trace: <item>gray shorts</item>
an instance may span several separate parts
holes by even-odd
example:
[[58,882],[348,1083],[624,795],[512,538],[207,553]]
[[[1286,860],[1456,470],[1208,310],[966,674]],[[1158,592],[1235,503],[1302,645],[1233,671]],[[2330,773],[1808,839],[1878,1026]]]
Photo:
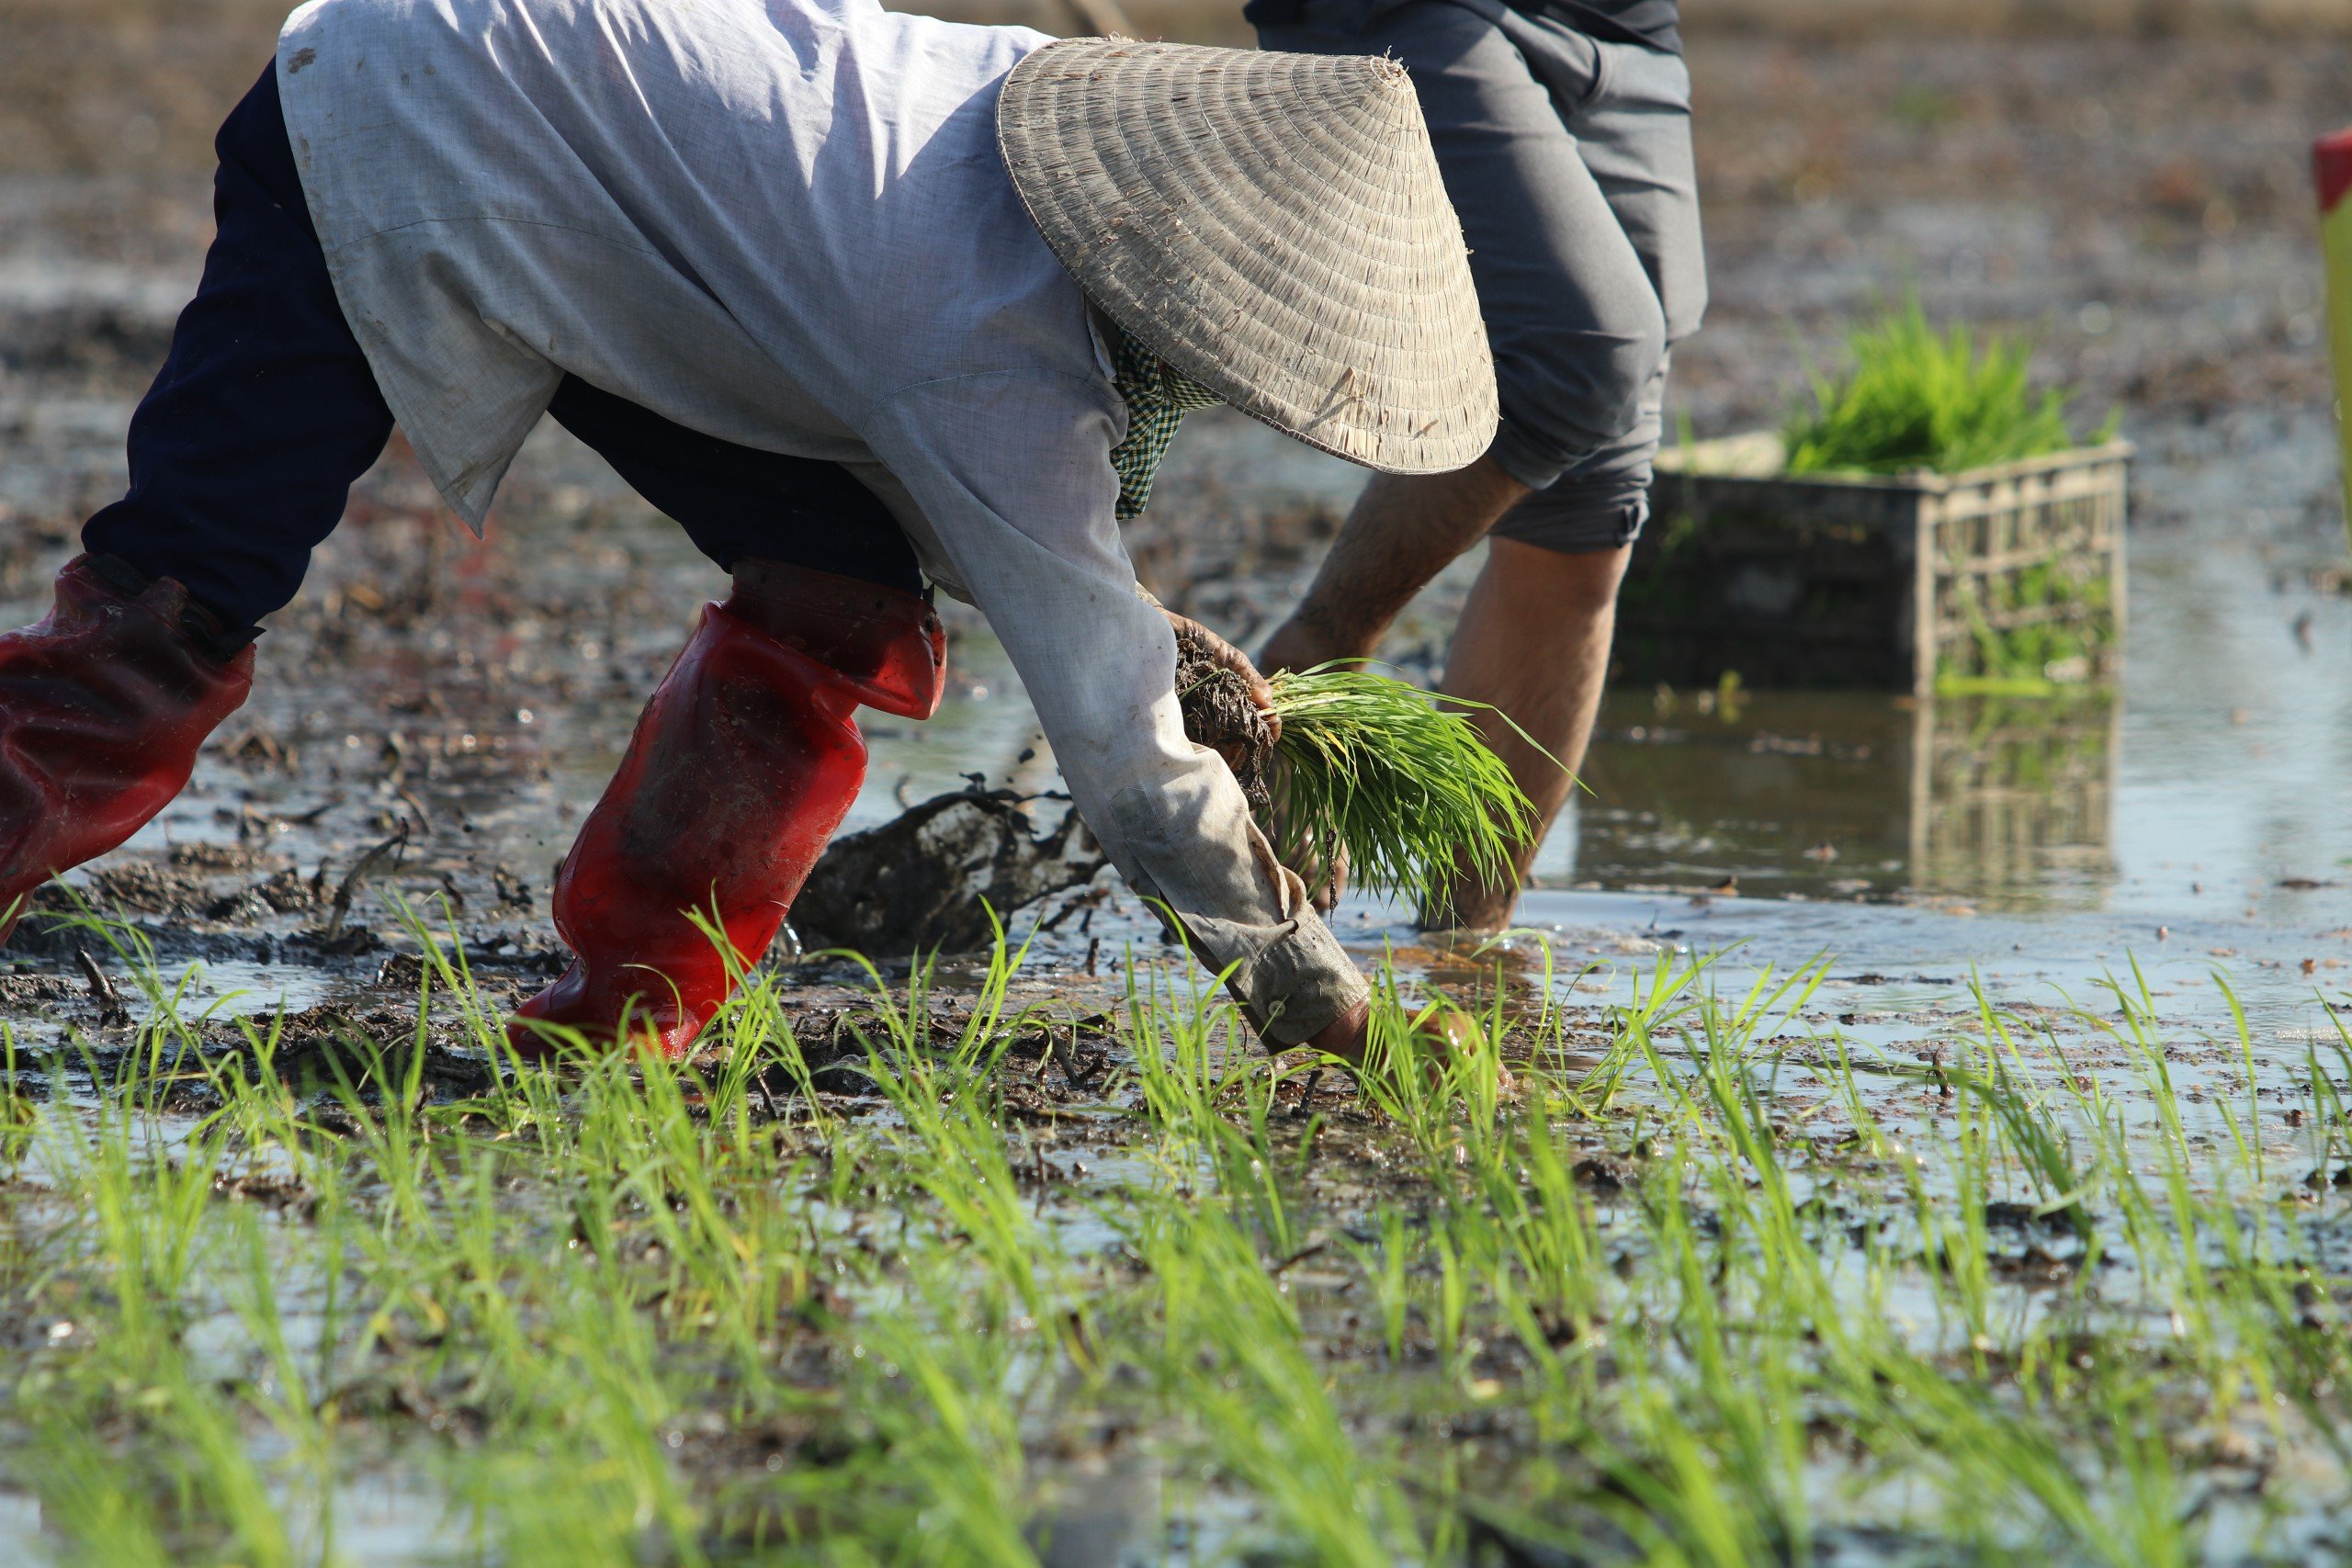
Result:
[[1646,518],[1670,346],[1698,327],[1707,298],[1690,133],[1689,72],[1679,55],[1590,37],[1557,20],[1527,16],[1487,0],[1306,0],[1295,21],[1260,28],[1263,48],[1311,53],[1389,53],[1411,71],[1450,196],[1462,220],[1496,363],[1503,420],[1490,453],[1506,471],[1537,491],[1497,524],[1495,534],[1571,554],[1629,545]]

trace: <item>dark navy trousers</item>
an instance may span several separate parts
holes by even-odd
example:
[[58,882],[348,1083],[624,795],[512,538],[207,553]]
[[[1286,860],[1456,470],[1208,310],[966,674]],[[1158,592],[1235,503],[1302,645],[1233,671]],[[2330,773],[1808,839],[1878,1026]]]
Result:
[[[315,547],[341,520],[351,486],[383,452],[394,422],[336,299],[292,156],[273,66],[231,114],[217,137],[216,231],[197,295],[177,321],[166,362],[130,423],[128,493],[85,525],[85,547],[125,561],[147,576],[172,576],[232,627],[247,629],[294,597]],[[685,428],[567,375],[548,412],[599,454],[647,501],[682,525],[701,551],[724,569],[744,557],[773,559],[917,592],[922,582],[910,545],[887,508],[839,465],[749,449]]]

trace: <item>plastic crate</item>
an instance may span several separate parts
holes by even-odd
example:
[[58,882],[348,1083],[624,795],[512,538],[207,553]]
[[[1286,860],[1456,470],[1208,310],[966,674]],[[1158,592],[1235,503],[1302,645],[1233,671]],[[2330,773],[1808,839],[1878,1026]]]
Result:
[[2119,673],[2125,622],[2124,544],[2130,444],[2120,442],[1952,475],[1785,476],[1780,437],[1762,433],[1666,450],[1658,457],[1653,519],[1636,547],[1620,602],[1616,658],[1622,678],[1701,686],[1735,671],[1752,687],[1865,686],[1926,694],[1942,687],[2107,681]]

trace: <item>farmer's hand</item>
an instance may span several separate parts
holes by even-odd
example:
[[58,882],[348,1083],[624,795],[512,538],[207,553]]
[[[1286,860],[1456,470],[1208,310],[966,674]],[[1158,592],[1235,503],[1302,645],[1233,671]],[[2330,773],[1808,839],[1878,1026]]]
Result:
[[[1329,916],[1346,888],[1350,866],[1344,844],[1325,846],[1310,843],[1294,846],[1284,856],[1285,863],[1307,881],[1310,904],[1319,915]],[[1281,721],[1272,710],[1272,689],[1248,656],[1210,631],[1163,608],[1177,627],[1180,642],[1188,637],[1199,638],[1204,658],[1243,677],[1257,706],[1266,714],[1271,742],[1280,741]],[[1272,669],[1308,668],[1315,660],[1292,658],[1282,652],[1283,632],[1278,632],[1266,651]],[[1278,846],[1290,842],[1279,821],[1262,823]]]
[[[1440,1001],[1430,1016],[1413,1031],[1412,1048],[1424,1054],[1420,1066],[1434,1087],[1442,1080],[1449,1061],[1474,1061],[1484,1032],[1476,1020],[1451,1002]],[[1361,1074],[1368,1046],[1370,1002],[1363,1002],[1294,1049],[1309,1050],[1335,1057]],[[1505,1099],[1515,1097],[1517,1087],[1514,1076],[1497,1060],[1491,1064],[1498,1091]]]
[[1281,722],[1273,709],[1272,690],[1267,681],[1244,652],[1194,620],[1159,606],[1178,636],[1180,644],[1190,643],[1198,656],[1242,679],[1251,702],[1264,714],[1271,742],[1280,740]]
[[[1283,728],[1279,715],[1273,711],[1271,685],[1245,653],[1197,623],[1160,606],[1178,634],[1181,667],[1189,659],[1204,661],[1236,675],[1243,682],[1250,700],[1264,716],[1267,747],[1279,743]],[[1334,843],[1324,853],[1321,846],[1310,844],[1285,859],[1291,869],[1308,880],[1308,901],[1318,914],[1329,917],[1347,886],[1349,864],[1345,845]],[[1251,760],[1237,754],[1229,745],[1220,744],[1217,749],[1238,777],[1248,771]],[[1278,840],[1283,838],[1278,822],[1261,822]]]

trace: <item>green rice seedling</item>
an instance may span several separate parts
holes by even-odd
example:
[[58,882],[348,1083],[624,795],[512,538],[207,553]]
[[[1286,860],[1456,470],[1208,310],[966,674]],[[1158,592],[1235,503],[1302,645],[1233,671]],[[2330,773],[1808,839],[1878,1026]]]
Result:
[[[171,1540],[184,1533],[228,1543],[223,1556],[261,1568],[291,1563],[297,1555],[261,1464],[245,1443],[235,1402],[195,1368],[184,1336],[204,1303],[209,1199],[215,1179],[230,1163],[224,1129],[214,1118],[173,1139],[141,1106],[142,1085],[120,1081],[84,1118],[57,1101],[43,1109],[45,1156],[58,1190],[74,1195],[79,1211],[50,1280],[81,1301],[68,1345],[46,1353],[17,1388],[17,1407],[33,1421],[35,1447],[62,1456],[55,1468],[35,1467],[36,1484],[55,1484],[68,1526],[90,1532],[76,1544],[89,1551],[120,1550],[136,1561],[148,1540]],[[101,1486],[88,1463],[100,1454],[122,1477]],[[70,1287],[86,1282],[103,1287],[99,1293]]]
[[1035,1214],[1020,1191],[989,1087],[1020,1019],[1005,1021],[1006,988],[1026,949],[1007,952],[1001,925],[978,1003],[945,1056],[935,1054],[928,1032],[927,974],[911,979],[906,1005],[884,1001],[885,1039],[865,1038],[867,1070],[903,1121],[906,1136],[892,1143],[910,1185],[936,1202],[944,1224],[966,1239],[1009,1293],[1006,1316],[1015,1306],[1037,1325],[1062,1324],[1082,1336],[1082,1309],[1067,1299],[1052,1249],[1043,1245]]
[[[1600,1403],[1610,1436],[1600,1460],[1613,1497],[1602,1506],[1630,1535],[1648,1545],[1653,1559],[1717,1564],[1807,1559],[1808,1519],[1798,1470],[1803,1445],[1784,1414],[1802,1408],[1783,1332],[1760,1323],[1734,1338],[1735,1325],[1744,1329],[1753,1298],[1742,1287],[1740,1261],[1750,1255],[1734,1244],[1736,1231],[1717,1227],[1713,1237],[1682,1183],[1660,1180],[1646,1190],[1648,1235],[1656,1250],[1647,1281],[1657,1322],[1649,1334],[1619,1334],[1611,1344],[1623,1381]],[[1705,1145],[1694,1142],[1669,1151],[1674,1163],[1723,1172],[1705,1158]],[[1719,1173],[1710,1183],[1710,1197],[1735,1197]],[[1723,1227],[1732,1217],[1719,1207],[1713,1218]]]
[[[1458,1013],[1449,1029],[1450,1002],[1439,996],[1417,1006],[1405,998],[1392,963],[1385,963],[1374,978],[1372,1012],[1363,1057],[1354,1071],[1363,1099],[1406,1136],[1435,1182],[1450,1183],[1455,1167],[1490,1163],[1501,1149],[1501,1037],[1505,1026],[1498,1001],[1483,1020]],[[1463,1031],[1464,1021],[1476,1027]]]
[[2231,1010],[2245,1077],[2245,1120],[2242,1125],[2225,1104],[2222,1108],[2228,1116],[2230,1129],[2243,1156],[2251,1163],[2254,1180],[2259,1185],[2266,1173],[2266,1158],[2260,1131],[2259,1078],[2251,1031],[2245,1010],[2225,973],[2217,968],[2211,972],[2211,982]]
[[[2024,1058],[2008,1020],[1995,1005],[1979,980],[1972,976],[1971,990],[1984,1033],[1984,1072],[1978,1075],[1957,1064],[1947,1069],[1949,1083],[1981,1100],[1996,1122],[2011,1156],[2030,1182],[2041,1215],[2063,1215],[2083,1243],[2091,1244],[2096,1234],[2081,1201],[2095,1182],[2096,1171],[2081,1164],[2075,1138],[2055,1115],[2047,1096],[2033,1093],[2020,1084],[2013,1066]],[[2070,1080],[2075,1076],[2062,1048],[2050,1037],[2045,1042]]]
[[331,1094],[354,1130],[350,1139],[385,1187],[378,1216],[385,1241],[395,1244],[402,1232],[413,1228],[429,1230],[435,1224],[425,1129],[411,1112],[420,1095],[424,1051],[413,1051],[399,1089],[370,1103],[362,1084],[387,1085],[390,1077],[382,1053],[370,1043],[363,1043],[362,1053],[369,1069],[363,1079],[355,1079],[343,1052],[330,1054],[325,1060],[333,1078]]
[[[238,1320],[266,1371],[244,1393],[244,1398],[287,1445],[288,1467],[299,1472],[308,1496],[316,1500],[317,1551],[304,1555],[325,1561],[334,1561],[336,1517],[333,1503],[340,1468],[339,1423],[327,1394],[332,1383],[331,1356],[322,1355],[316,1367],[305,1368],[289,1336],[278,1274],[285,1261],[254,1215],[242,1212],[235,1218],[224,1254],[244,1254],[244,1277],[233,1304]],[[320,1325],[320,1346],[332,1347],[337,1337],[336,1315],[331,1300]],[[322,1276],[333,1280],[338,1272],[330,1267]]]
[[1997,333],[1976,334],[1962,322],[1938,333],[1915,294],[1901,306],[1855,326],[1848,335],[1849,369],[1838,377],[1813,377],[1813,406],[1792,413],[1783,429],[1788,473],[1849,471],[1892,473],[1921,468],[1946,473],[2073,449],[2065,391],[2034,391],[2030,381],[2031,347]]
[[1544,1342],[1589,1343],[1604,1312],[1600,1286],[1605,1267],[1594,1205],[1576,1185],[1572,1161],[1561,1144],[1552,1116],[1542,1113],[1519,1120],[1510,1156],[1493,1166],[1481,1186],[1509,1250],[1523,1270],[1525,1300],[1538,1318]]
[[1361,670],[1328,666],[1272,676],[1272,705],[1283,725],[1272,780],[1278,852],[1315,886],[1329,876],[1335,848],[1345,851],[1351,877],[1362,886],[1414,900],[1425,909],[1440,909],[1458,872],[1489,883],[1516,881],[1514,856],[1533,831],[1537,814],[1502,761],[1484,743],[1470,716],[1498,711],[1420,691],[1393,678]]
[[1923,1135],[1918,1145],[1948,1158],[1958,1190],[1951,1199],[1929,1186],[1928,1164],[1945,1168],[1948,1159],[1915,1160],[1898,1167],[1909,1189],[1912,1216],[1921,1245],[1921,1260],[1931,1271],[1938,1310],[1956,1318],[1973,1354],[1990,1344],[1994,1292],[1986,1206],[1990,1179],[1988,1141],[1984,1133],[1982,1108],[1964,1101],[1959,1138],[1948,1143],[1932,1134]]
[[[2306,1047],[2305,1079],[2310,1109],[2306,1116],[2312,1168],[2322,1173],[2337,1168],[2338,1151],[2345,1146],[2347,1134],[2352,1132],[2352,1112],[2347,1112],[2344,1088],[2322,1062],[2315,1043]],[[2352,1028],[2347,1028],[2346,1019],[2331,1010],[2329,1021],[2337,1036],[2328,1043],[2345,1075],[2346,1083],[2352,1083]]]
[[1136,1080],[1143,1119],[1170,1141],[1180,1159],[1197,1159],[1213,1154],[1222,1119],[1216,1106],[1249,1076],[1253,1067],[1246,1052],[1218,1048],[1221,1011],[1195,974],[1190,974],[1190,1006],[1179,1008],[1168,992],[1169,976],[1137,964],[1132,947],[1125,956],[1129,980],[1125,1003],[1129,1034],[1136,1043]]
[[222,1154],[222,1136],[218,1125],[199,1128],[171,1149],[160,1129],[123,1100],[101,1100],[85,1123],[57,1102],[45,1107],[44,1154],[51,1181],[60,1190],[77,1194],[88,1255],[113,1289],[125,1329],[135,1337],[167,1337],[176,1332],[187,1295],[200,1266],[199,1235]]
[[64,1546],[62,1562],[75,1568],[173,1568],[186,1560],[166,1541],[164,1520],[141,1477],[133,1476],[107,1445],[72,1421],[50,1418],[36,1422],[37,1439],[19,1461],[25,1476],[41,1500],[46,1524]]
[[589,1113],[601,1126],[592,1146],[610,1151],[605,1160],[617,1179],[576,1190],[573,1206],[576,1233],[608,1241],[620,1228],[623,1210],[637,1215],[637,1229],[653,1247],[662,1264],[655,1317],[672,1333],[692,1336],[723,1351],[749,1377],[763,1364],[760,1342],[768,1325],[808,1298],[811,1265],[797,1228],[783,1219],[765,1184],[748,1187],[742,1177],[755,1165],[741,1095],[729,1102],[724,1080],[715,1087],[689,1067],[648,1059],[632,1084],[605,1077],[599,1106]]
[[[1204,1179],[1236,1205],[1246,1206],[1275,1251],[1285,1256],[1301,1243],[1286,1187],[1293,1165],[1277,1151],[1272,1123],[1276,1086],[1296,1069],[1278,1059],[1269,1064],[1255,1055],[1238,1010],[1222,997],[1223,976],[1205,989],[1194,974],[1188,1006],[1174,1006],[1159,974],[1140,971],[1131,963],[1127,1006],[1141,1114],[1162,1136],[1158,1156],[1175,1185],[1185,1189]],[[1311,1152],[1317,1122],[1301,1131],[1297,1141],[1302,1153]],[[1237,1102],[1242,1116],[1238,1122],[1225,1109]]]
[[1382,1342],[1392,1366],[1404,1361],[1411,1310],[1408,1271],[1412,1254],[1406,1216],[1393,1206],[1384,1207],[1378,1216],[1378,1245],[1344,1242],[1372,1290],[1372,1298],[1379,1314]]
[[[19,1425],[0,1438],[6,1475],[38,1493],[58,1562],[327,1562],[362,1550],[335,1492],[392,1468],[468,1546],[416,1553],[471,1562],[1026,1562],[1048,1544],[1055,1500],[1092,1484],[1091,1433],[1115,1425],[1163,1491],[1170,1557],[1345,1562],[1523,1560],[1461,1520],[1493,1522],[1527,1551],[1601,1564],[1844,1560],[2107,1562],[2291,1560],[2346,1493],[2344,1198],[2255,1146],[2290,1105],[2219,1089],[2242,1140],[2214,1105],[2211,1048],[2186,1055],[2137,974],[2116,983],[2117,1004],[2038,1037],[1983,996],[1936,1067],[1849,1058],[1798,970],[1733,984],[1715,962],[1664,957],[1605,1015],[1559,997],[1560,1039],[1602,1021],[1620,1067],[1600,1091],[1558,1081],[1540,1052],[1506,1105],[1423,1072],[1300,1119],[1221,997],[1147,964],[1128,995],[1129,1084],[1059,1107],[1003,1078],[1012,1035],[1029,1029],[1002,951],[945,1029],[933,974],[883,992],[867,1044],[888,1106],[823,1111],[775,1103],[759,1087],[793,1057],[786,998],[754,974],[703,1068],[590,1052],[449,1098],[401,1036],[321,1048],[266,1014],[235,1032],[156,1015],[127,1053],[68,1046],[17,1064],[46,1093],[0,1195],[0,1284],[31,1329],[3,1352]],[[2048,1239],[1984,1222],[1993,1197],[2073,1198],[2090,1232],[2067,1279],[2008,1269]],[[2333,1047],[2300,1053],[2315,1164],[2334,1173],[2346,1069]],[[1027,1181],[1044,1116],[1102,1154],[1091,1186]],[[427,964],[433,1042],[480,1004],[459,963]],[[1376,1038],[1403,1042],[1415,1011],[1384,975]],[[247,1172],[301,1185],[283,1209],[230,1191]],[[2270,1074],[2282,1063],[2242,1033],[2201,1043]],[[172,1092],[200,1068],[214,1102]]]
[[1019,1370],[1025,1349],[1017,1338],[965,1320],[963,1262],[950,1252],[924,1247],[914,1261],[916,1279],[904,1307],[864,1314],[850,1329],[858,1338],[861,1393],[889,1450],[899,1483],[917,1502],[902,1520],[901,1560],[981,1568],[1033,1568],[1036,1559],[1023,1530],[1027,1487],[1017,1384],[1042,1381]]
[[1202,1431],[1227,1480],[1256,1494],[1309,1562],[1365,1567],[1419,1558],[1420,1540],[1403,1497],[1371,1458],[1359,1451],[1333,1405],[1331,1387],[1302,1342],[1295,1307],[1261,1263],[1256,1247],[1220,1202],[1183,1203],[1160,1195],[1136,1216],[1131,1247],[1151,1269],[1162,1313],[1159,1348],[1151,1363],[1170,1401]]

